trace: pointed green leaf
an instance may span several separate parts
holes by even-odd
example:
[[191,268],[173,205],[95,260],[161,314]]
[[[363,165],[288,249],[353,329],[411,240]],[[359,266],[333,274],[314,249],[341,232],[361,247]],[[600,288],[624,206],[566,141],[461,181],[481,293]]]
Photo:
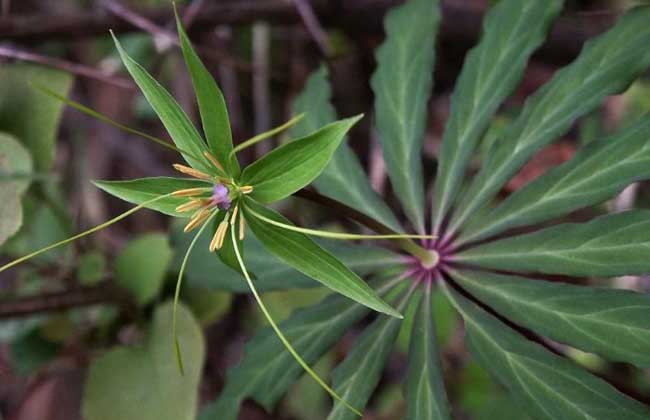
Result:
[[[93,181],[94,185],[108,193],[128,202],[135,204],[140,204],[166,194],[179,190],[191,188],[210,188],[211,184],[199,180],[168,177],[153,177],[149,178],[145,178],[122,181]],[[186,197],[170,197],[162,199],[146,207],[171,216],[180,217],[189,217],[192,213],[180,213],[175,210],[177,206],[188,201]]]
[[[313,183],[320,193],[343,203],[371,217],[397,232],[401,232],[402,228],[390,209],[373,189],[369,182],[365,172],[354,152],[344,139],[327,166]],[[328,71],[326,65],[322,66],[310,76],[302,92],[295,100],[293,104],[293,111],[295,115],[305,113],[305,118],[291,130],[292,135],[298,137],[306,136],[316,131],[321,127],[337,120],[336,111],[331,103],[331,90],[328,78]]]
[[586,43],[581,54],[572,64],[556,73],[553,79],[527,100],[526,104],[520,114],[495,146],[464,196],[453,219],[450,230],[454,231],[480,207],[493,197],[512,176],[540,149],[568,131],[575,119],[590,112],[601,103],[606,96],[622,92],[637,77],[650,66],[650,50],[646,47],[650,42],[650,8],[638,8],[630,11],[608,32]]
[[597,353],[610,360],[629,362],[642,367],[650,367],[650,325],[647,320],[650,309],[650,296],[630,291],[580,286],[481,272],[464,270],[452,272],[453,278],[466,290],[478,299],[487,304],[512,321],[554,340],[588,352]]
[[[380,316],[369,326],[359,338],[352,349],[343,362],[333,372],[333,386],[336,392],[347,402],[358,409],[365,407],[380,379],[384,368],[399,333],[403,321],[393,317]],[[352,420],[359,417],[337,401],[326,420]],[[400,297],[397,307],[400,312],[405,309],[413,291],[412,287]]]
[[434,233],[438,234],[439,228],[459,189],[468,163],[481,137],[489,126],[490,121],[505,98],[510,95],[521,78],[530,55],[543,41],[548,28],[562,8],[563,0],[503,0],[491,9],[483,21],[483,36],[479,44],[467,55],[453,95],[450,115],[443,138],[434,190],[433,208],[434,218]]
[[[185,62],[192,81],[200,113],[204,133],[211,153],[224,166],[228,161],[228,156],[233,147],[232,136],[227,108],[223,95],[216,82],[204,65],[196,52],[193,48],[179,18],[176,13],[177,29]],[[229,163],[234,176],[239,175],[239,165],[235,158]]]
[[207,146],[188,117],[170,93],[161,85],[140,65],[128,55],[114,35],[113,36],[114,41],[124,65],[142,91],[147,101],[156,113],[172,139],[178,148],[188,153],[183,155],[186,161],[193,167],[207,173],[213,171],[208,160],[203,156],[203,152],[207,150]]
[[445,389],[442,370],[432,311],[432,295],[431,286],[427,285],[420,300],[413,324],[409,347],[408,365],[404,390],[407,407],[406,420],[451,420],[450,411]]
[[[291,288],[306,288],[320,285],[310,278],[292,268],[266,250],[252,232],[248,229],[244,243],[246,265],[251,273],[259,273],[255,286],[261,291],[266,291]],[[240,274],[227,267],[207,249],[211,239],[208,234],[199,239],[195,248],[189,258],[186,270],[187,283],[194,286],[212,289],[227,290],[240,293],[248,293],[249,289]],[[317,242],[347,266],[359,274],[366,274],[402,263],[401,257],[383,248],[365,245],[355,245],[342,241],[319,241]],[[180,267],[180,261],[191,241],[191,237],[182,231],[184,223],[177,223],[173,230],[171,239],[176,251],[177,260],[174,267]]]
[[70,75],[61,71],[24,63],[12,64],[4,63],[0,68],[0,131],[12,134],[26,147],[33,157],[35,170],[41,172],[50,170],[53,161],[58,128],[64,106],[61,102],[47,96],[33,88],[32,84],[40,84],[61,95],[66,96],[72,85],[73,79]]
[[[277,402],[304,371],[284,347],[270,327],[266,327],[255,335],[246,346],[245,356],[241,363],[228,371],[226,384],[217,401],[207,406],[201,414],[200,420],[211,420],[217,418],[221,420],[234,420],[238,417],[239,406],[246,397],[252,397],[270,412]],[[286,321],[279,324],[280,328],[296,350],[309,365],[316,363],[321,356],[340,340],[350,327],[368,314],[369,310],[365,307],[340,296],[330,295],[320,303],[297,311]],[[389,281],[381,283],[377,290],[381,295],[391,288],[394,283]]]
[[612,386],[601,379],[594,376],[567,359],[553,354],[538,344],[529,341],[474,304],[450,289],[448,285],[444,283],[443,288],[452,302],[461,313],[466,323],[466,341],[471,352],[480,364],[485,369],[514,395],[522,409],[537,419],[552,420],[562,419],[567,420],[579,419],[608,420],[619,418],[640,420],[650,418],[650,410],[639,402],[619,392]]
[[245,168],[242,175],[241,185],[250,185],[255,188],[250,196],[263,203],[269,203],[283,199],[309,184],[324,170],[348,131],[363,116],[357,116],[332,123],[305,137],[280,146]]
[[650,273],[650,258],[648,258],[648,248],[650,244],[650,211],[637,210],[599,217],[587,223],[573,224],[563,224],[536,232],[497,241],[471,248],[454,257],[456,261],[502,270],[578,276],[618,276]]
[[410,0],[402,6],[392,9],[385,18],[384,24],[387,35],[385,42],[376,52],[377,68],[372,78],[371,83],[375,96],[376,123],[388,171],[395,193],[399,198],[408,217],[418,232],[424,232],[424,191],[421,160],[420,156],[423,143],[427,116],[427,103],[432,91],[434,60],[435,56],[434,47],[440,14],[437,0]]
[[247,224],[266,249],[292,267],[326,286],[334,291],[377,311],[401,318],[400,314],[378,297],[374,291],[360,278],[340,261],[307,236],[301,233],[283,229],[259,220],[248,211],[249,206],[256,212],[270,219],[291,225],[291,222],[275,211],[266,208],[256,203],[252,200],[246,200],[243,209]]
[[570,161],[546,173],[510,196],[479,222],[471,224],[461,236],[463,242],[482,239],[502,232],[507,229],[546,221],[571,212],[577,209],[599,203],[614,196],[633,182],[650,178],[650,118],[647,117],[612,137],[590,143],[582,148]]

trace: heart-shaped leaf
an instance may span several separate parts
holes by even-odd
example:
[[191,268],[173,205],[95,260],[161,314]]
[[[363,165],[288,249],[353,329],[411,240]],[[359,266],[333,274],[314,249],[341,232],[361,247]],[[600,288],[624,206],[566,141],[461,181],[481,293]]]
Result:
[[111,350],[99,358],[91,365],[86,383],[82,410],[85,420],[195,420],[198,397],[198,387],[205,354],[205,348],[202,331],[190,311],[180,304],[178,308],[178,334],[184,358],[184,376],[179,373],[172,343],[172,304],[167,302],[156,309],[148,338],[142,346],[131,348],[122,347]]
[[17,232],[22,224],[23,220],[21,198],[23,194],[29,185],[29,177],[32,170],[32,161],[29,152],[11,135],[0,133],[0,245]]

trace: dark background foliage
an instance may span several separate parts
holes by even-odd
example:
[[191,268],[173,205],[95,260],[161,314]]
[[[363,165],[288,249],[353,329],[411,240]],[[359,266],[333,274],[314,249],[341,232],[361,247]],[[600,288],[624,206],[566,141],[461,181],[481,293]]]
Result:
[[[123,70],[107,32],[113,28],[136,59],[164,83],[196,122],[198,115],[190,83],[176,41],[170,3],[162,0],[117,1],[111,0],[0,0],[0,131],[9,131],[12,122],[23,121],[31,139],[56,138],[52,168],[34,155],[39,176],[23,202],[24,220],[18,237],[2,247],[2,261],[73,232],[93,226],[127,209],[128,205],[97,190],[90,179],[124,179],[171,174],[176,155],[67,108],[57,131],[46,119],[55,112],[25,85],[17,92],[16,81],[27,82],[31,74],[49,84],[67,84],[56,76],[24,65],[27,61],[73,74],[70,97],[125,124],[166,139],[165,131]],[[94,358],[112,345],[143,342],[143,321],[154,317],[153,302],[170,295],[174,279],[164,269],[175,265],[167,236],[171,219],[146,210],[111,228],[21,270],[0,274],[0,420],[80,419],[86,369]],[[341,117],[369,111],[373,100],[369,80],[375,65],[373,51],[383,39],[381,21],[386,10],[400,1],[386,0],[225,0],[216,2],[197,0],[180,4],[186,27],[198,50],[225,93],[236,143],[285,121],[290,115],[291,102],[323,59],[329,63],[336,107]],[[199,402],[211,401],[222,387],[226,369],[240,359],[244,343],[263,322],[248,296],[204,290],[199,274],[186,298],[204,328],[207,355],[201,378]],[[577,55],[584,41],[608,28],[624,8],[638,2],[621,0],[571,0],[542,48],[533,56],[520,87],[502,108],[498,121],[505,124],[529,94]],[[428,180],[435,170],[435,159],[449,108],[449,99],[464,56],[476,40],[488,0],[443,0],[441,36],[438,43],[433,99],[430,103],[424,162]],[[436,296],[447,386],[459,419],[524,419],[506,395],[468,356],[463,344],[461,323],[440,296]],[[580,120],[565,138],[545,149],[500,192],[505,196],[574,154],[576,146],[622,126],[650,108],[650,85],[641,79],[625,94],[609,98],[598,111]],[[241,419],[316,419],[327,414],[328,400],[315,384],[304,377],[272,415],[252,403],[245,403]],[[378,390],[367,411],[368,419],[401,419],[400,382],[405,370],[406,339],[402,337],[388,364]],[[573,350],[569,356],[639,400],[650,403],[649,372],[637,372]],[[352,131],[349,142],[365,165],[374,187],[394,202],[372,126],[373,116],[368,114]],[[280,319],[294,309],[319,300],[325,293],[320,288],[267,293],[265,297]],[[332,222],[331,214],[297,199],[282,210],[303,225]],[[610,211],[648,206],[650,184],[634,184],[608,205]],[[317,367],[325,374],[344,356],[361,329],[352,330]],[[627,277],[611,280],[618,287],[650,291],[648,278]],[[126,294],[122,286],[144,277],[150,285]],[[245,160],[266,152],[268,146],[263,144],[245,153]],[[572,216],[582,220],[592,215],[577,213]]]

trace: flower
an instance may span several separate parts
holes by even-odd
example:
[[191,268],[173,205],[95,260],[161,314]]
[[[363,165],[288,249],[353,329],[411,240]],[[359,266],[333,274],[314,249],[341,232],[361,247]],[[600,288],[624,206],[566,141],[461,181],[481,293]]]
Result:
[[[176,211],[181,213],[194,211],[183,231],[188,232],[192,231],[214,217],[220,211],[226,212],[215,232],[209,247],[211,253],[222,248],[229,225],[234,225],[239,215],[239,236],[240,240],[244,238],[245,221],[239,213],[239,198],[243,195],[250,194],[253,190],[252,186],[239,187],[234,181],[223,176],[226,172],[220,162],[210,153],[204,152],[205,157],[213,164],[214,174],[209,174],[181,164],[173,164],[174,169],[182,173],[204,181],[212,182],[212,187],[200,188],[191,188],[174,191],[171,195],[179,197],[188,197],[188,201],[176,207]],[[233,200],[237,201],[231,215],[230,210]]]

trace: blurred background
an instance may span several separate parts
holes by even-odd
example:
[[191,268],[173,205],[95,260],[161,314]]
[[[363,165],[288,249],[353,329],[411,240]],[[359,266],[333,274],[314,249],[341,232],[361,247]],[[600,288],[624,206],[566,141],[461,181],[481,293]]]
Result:
[[[123,68],[108,32],[112,28],[128,52],[168,88],[195,122],[199,121],[193,90],[178,47],[171,3],[165,0],[0,0],[0,169],[7,174],[22,168],[34,176],[0,183],[0,264],[100,223],[131,207],[95,188],[90,180],[172,175],[176,154],[69,108],[33,89],[35,84],[44,85],[126,125],[162,138],[169,137]],[[0,420],[81,420],[82,406],[99,404],[97,393],[84,393],[88,380],[96,381],[93,389],[129,392],[152,385],[136,375],[125,375],[107,365],[100,375],[89,379],[87,373],[97,356],[116,346],[145,343],[147,320],[160,314],[154,304],[170,297],[183,245],[172,219],[145,210],[98,234],[0,274]],[[289,120],[292,101],[304,86],[306,78],[324,62],[329,66],[335,105],[341,117],[366,112],[366,117],[353,130],[348,141],[363,162],[374,187],[394,203],[373,129],[372,98],[369,81],[375,65],[373,51],[383,41],[382,16],[399,0],[178,0],[177,6],[193,43],[225,94],[235,143]],[[227,369],[241,359],[244,344],[264,321],[247,295],[230,292],[243,290],[236,277],[226,272],[216,284],[208,274],[223,269],[216,260],[198,261],[188,273],[184,300],[203,329],[206,354],[197,398],[190,387],[161,389],[160,413],[177,398],[204,405],[215,398],[224,384]],[[570,0],[543,47],[533,56],[519,89],[504,105],[488,136],[494,139],[518,111],[526,97],[577,55],[584,41],[610,27],[623,10],[641,2],[622,0]],[[430,103],[424,166],[429,179],[435,172],[435,159],[449,109],[450,97],[465,55],[480,35],[481,19],[491,0],[444,0],[437,52],[434,94]],[[458,419],[526,419],[505,394],[468,356],[464,350],[462,325],[442,297],[437,295],[435,308],[445,359],[446,382]],[[578,146],[622,127],[650,109],[650,81],[639,80],[623,95],[609,98],[599,110],[578,122],[566,137],[543,150],[501,192],[506,195],[552,167],[570,158]],[[252,402],[245,402],[240,419],[320,419],[328,415],[329,399],[309,378],[301,379],[271,415]],[[401,381],[406,365],[407,337],[401,337],[367,412],[367,419],[402,419]],[[648,374],[609,364],[594,356],[576,353],[571,356],[642,401],[650,402],[650,382]],[[269,292],[264,295],[277,319],[286,318],[292,310],[318,301],[326,293],[318,288]],[[634,184],[600,210],[611,211],[650,205],[650,184]],[[304,225],[332,222],[324,209],[291,200],[282,211]],[[360,330],[354,330],[317,365],[324,376],[344,356]],[[650,291],[648,279],[632,277],[612,280],[617,286]],[[268,151],[271,143],[262,143],[242,154],[246,162]]]

